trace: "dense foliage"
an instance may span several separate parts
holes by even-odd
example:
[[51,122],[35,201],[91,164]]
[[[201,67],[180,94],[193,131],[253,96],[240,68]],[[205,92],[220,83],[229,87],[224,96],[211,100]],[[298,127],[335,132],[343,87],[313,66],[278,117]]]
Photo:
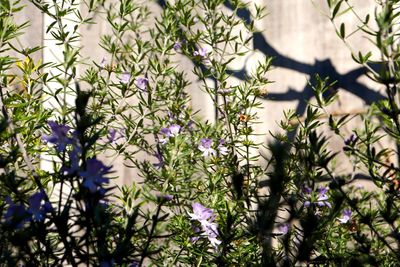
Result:
[[[0,0],[0,169],[0,266],[288,266],[311,265],[344,266],[400,266],[399,201],[399,165],[400,121],[398,19],[400,5],[395,0],[377,1],[374,17],[361,17],[350,1],[327,0],[328,16],[335,26],[338,16],[353,15],[360,21],[356,31],[348,34],[344,23],[337,27],[337,35],[349,46],[354,60],[363,65],[369,78],[386,88],[386,98],[375,102],[365,114],[334,116],[327,111],[338,93],[331,89],[335,81],[317,75],[310,83],[316,98],[308,104],[305,118],[289,110],[280,125],[283,131],[273,135],[267,146],[258,141],[255,125],[263,119],[256,114],[270,82],[267,78],[272,59],[268,58],[240,81],[233,79],[232,64],[252,51],[252,36],[256,31],[255,22],[263,18],[265,9],[251,3],[214,0],[180,0],[164,2],[90,0],[30,1],[29,6],[39,9],[50,21],[46,30],[62,53],[58,63],[35,60],[42,47],[21,47],[18,38],[29,25],[17,23],[16,16],[25,9],[19,1]],[[84,58],[81,53],[80,28],[100,20],[108,22],[100,44],[104,52],[101,60]],[[206,121],[191,107],[190,90],[202,91],[209,96],[216,117],[213,122]],[[346,40],[355,32],[364,34],[377,48],[373,51],[356,52]],[[136,172],[127,185],[119,185],[114,165],[119,161]],[[348,159],[353,167],[348,174],[336,173],[334,163],[339,157]],[[341,128],[355,120],[361,122],[350,137]],[[331,136],[344,140],[342,148],[329,148]],[[359,186],[360,176],[375,186],[373,190]],[[396,144],[391,148],[383,148],[379,145],[382,138]],[[248,18],[239,15],[248,11]]]

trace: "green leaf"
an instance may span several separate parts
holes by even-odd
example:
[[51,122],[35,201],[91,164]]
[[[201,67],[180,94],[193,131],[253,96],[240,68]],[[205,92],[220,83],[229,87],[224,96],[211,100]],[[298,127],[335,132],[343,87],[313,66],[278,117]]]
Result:
[[47,26],[46,33],[50,33],[49,32],[57,22],[58,21],[56,21],[52,22],[48,27]]
[[340,27],[340,36],[343,40],[345,37],[345,25],[343,22]]
[[370,16],[371,15],[367,14],[365,20],[364,24],[367,24],[369,22]]
[[332,13],[332,15],[331,19],[334,19],[338,12],[339,12],[341,5],[343,1],[344,0],[342,0],[338,2],[334,9]]

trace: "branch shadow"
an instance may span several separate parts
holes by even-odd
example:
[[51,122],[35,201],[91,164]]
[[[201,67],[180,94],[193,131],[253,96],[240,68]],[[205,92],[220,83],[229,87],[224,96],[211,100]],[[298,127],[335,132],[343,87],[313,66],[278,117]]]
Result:
[[[385,99],[385,96],[364,84],[360,83],[358,79],[367,73],[364,67],[356,68],[344,74],[340,74],[329,58],[321,61],[317,59],[314,64],[304,63],[284,55],[274,48],[262,33],[257,32],[253,34],[253,44],[254,50],[258,50],[266,56],[273,58],[272,65],[277,68],[282,68],[292,70],[304,74],[309,77],[311,85],[313,83],[315,74],[319,74],[321,78],[329,77],[331,81],[337,81],[332,89],[346,91],[356,96],[362,100],[368,105],[380,100]],[[307,104],[313,96],[312,89],[307,82],[301,90],[290,88],[285,92],[281,93],[269,93],[265,100],[272,101],[291,101],[300,100],[295,110],[298,115],[303,116],[305,112]],[[252,23],[250,11],[244,8],[236,10],[238,17],[247,23]],[[246,80],[247,76],[245,67],[239,70],[229,70],[228,74],[241,80]],[[224,6],[233,12],[234,8],[229,1],[225,1]],[[165,0],[157,0],[160,7],[165,8],[166,4]],[[377,65],[372,68],[377,69]],[[192,63],[199,64],[197,61]],[[203,70],[205,66],[201,66]],[[185,35],[182,31],[183,37]]]

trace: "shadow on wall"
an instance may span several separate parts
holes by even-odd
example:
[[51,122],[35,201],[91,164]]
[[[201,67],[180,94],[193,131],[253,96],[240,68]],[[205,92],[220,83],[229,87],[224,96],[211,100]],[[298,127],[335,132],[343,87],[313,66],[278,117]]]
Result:
[[[316,60],[314,64],[304,63],[281,54],[278,50],[271,46],[265,36],[261,33],[255,33],[253,36],[253,49],[262,52],[265,56],[272,57],[272,66],[295,71],[307,75],[310,79],[310,84],[315,84],[315,75],[317,74],[322,78],[329,77],[329,82],[337,81],[331,89],[334,92],[338,90],[346,91],[362,100],[365,104],[369,105],[375,102],[386,98],[384,95],[357,81],[358,79],[366,74],[366,67],[361,67],[355,68],[341,75],[333,64],[331,59],[321,60],[323,61]],[[294,110],[300,116],[304,116],[306,111],[307,104],[314,96],[312,89],[307,82],[301,90],[289,87],[286,92],[280,93],[268,93],[267,97],[263,98],[265,100],[278,102],[293,101],[300,100]],[[246,65],[241,70],[229,71],[229,74],[240,80],[246,80]],[[247,23],[251,22],[250,10],[246,9],[239,9],[236,14]],[[358,172],[353,178],[353,180],[362,180],[369,181],[372,179],[367,175]],[[370,65],[377,73],[382,66],[378,64]],[[165,0],[158,0],[158,3],[162,9],[166,6]],[[224,6],[233,11],[233,8],[229,1],[225,1]],[[268,186],[268,181],[261,181],[260,187]],[[288,133],[288,137],[293,140],[295,131]],[[180,34],[184,37],[185,33],[181,30]],[[218,118],[217,109],[214,117]],[[199,64],[197,61],[192,64]],[[399,145],[396,149],[400,150]],[[203,65],[199,67],[205,68]]]
[[[304,63],[283,55],[268,43],[268,40],[260,33],[253,34],[253,45],[254,49],[259,51],[270,57],[273,57],[272,65],[276,67],[288,69],[308,75],[311,79],[310,83],[314,83],[313,78],[315,74],[319,74],[320,78],[329,77],[331,81],[337,81],[332,90],[337,90],[339,89],[347,91],[361,99],[368,105],[374,102],[386,98],[382,94],[357,81],[359,77],[363,76],[366,72],[364,67],[356,68],[344,74],[340,74],[332,63],[330,59],[319,61],[318,60],[313,64]],[[288,91],[283,93],[268,93],[268,101],[282,101],[301,100],[295,109],[296,113],[301,116],[305,114],[306,106],[307,102],[313,97],[313,90],[307,83],[302,90],[296,90],[288,87]],[[250,24],[251,18],[249,10],[245,9],[239,9],[237,13],[239,17]],[[246,74],[245,66],[241,70],[231,71],[229,74],[241,80],[245,80]],[[232,5],[226,0],[223,5],[233,11]],[[164,0],[158,0],[158,4],[163,8],[166,4]],[[379,66],[373,66],[375,70]]]
[[[319,61],[318,60],[313,64],[303,63],[283,55],[270,45],[262,33],[255,33],[253,36],[253,45],[254,49],[260,51],[266,55],[273,57],[272,65],[276,67],[284,68],[296,71],[307,75],[313,78],[315,74],[319,74],[322,77],[329,77],[331,81],[337,81],[337,82],[332,89],[335,90],[341,89],[347,91],[363,100],[367,104],[383,99],[384,99],[384,96],[356,80],[367,72],[364,67],[354,69],[344,74],[340,74],[333,65],[330,59]],[[304,115],[306,104],[313,96],[313,92],[308,83],[300,92],[291,88],[286,93],[270,93],[268,96],[268,100],[273,101],[286,101],[303,99],[305,101],[300,101],[296,109],[296,113],[300,115]],[[250,13],[247,9],[240,9],[238,12],[238,16],[247,22],[250,22],[251,18]],[[240,70],[239,72],[231,74],[240,79],[244,79],[245,75],[245,70]],[[228,8],[232,10],[232,7],[228,1],[225,1],[224,5]],[[378,66],[374,66],[375,70]],[[314,83],[312,79],[310,83]]]

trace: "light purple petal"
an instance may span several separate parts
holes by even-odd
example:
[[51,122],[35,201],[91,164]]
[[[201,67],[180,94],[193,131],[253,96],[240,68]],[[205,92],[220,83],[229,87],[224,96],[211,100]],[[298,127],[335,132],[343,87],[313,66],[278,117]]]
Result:
[[349,216],[349,218],[352,214],[352,211],[350,209],[346,209],[343,211],[343,215],[345,216]]
[[302,187],[302,191],[306,194],[310,195],[312,192],[312,190],[309,186],[305,185]]
[[50,135],[43,135],[42,138],[43,141],[57,145],[56,146],[56,150],[59,152],[63,152],[68,144],[72,144],[73,143],[73,139],[69,137],[68,136],[69,132],[71,128],[70,127],[65,125],[59,124],[53,121],[49,121],[48,124],[52,130],[52,134]]
[[198,49],[198,50],[194,52],[194,56],[200,56],[201,58],[205,58],[207,56],[208,50],[205,48],[202,48]]
[[289,229],[289,224],[285,223],[281,224],[278,226],[278,231],[284,235],[288,233]]
[[145,91],[146,91],[149,81],[147,78],[143,77],[138,77],[137,79],[136,77],[135,84],[140,90]]
[[182,46],[180,42],[175,42],[177,43],[174,43],[173,47],[175,51],[180,51],[182,48]]
[[171,137],[176,136],[179,134],[181,128],[182,127],[176,124],[174,124],[170,126],[169,129],[170,135]]
[[201,146],[205,148],[206,149],[207,149],[211,148],[213,143],[212,139],[207,138],[203,138],[202,140],[201,138]]
[[124,72],[121,77],[120,82],[124,84],[128,84],[130,80],[131,76],[132,75],[128,72]]
[[160,133],[167,136],[168,137],[172,136],[171,135],[171,132],[169,128],[162,128],[160,131]]
[[44,208],[44,204],[45,194],[42,192],[39,192],[35,193],[28,199],[29,207],[28,211],[32,216],[35,221],[42,221],[46,212]]
[[326,187],[321,186],[321,187],[318,188],[318,195],[322,195],[321,196],[326,194],[328,192],[328,188]]
[[86,170],[84,171],[79,172],[79,175],[84,179],[83,184],[83,186],[87,188],[92,193],[96,192],[98,188],[100,190],[103,183],[108,183],[109,179],[103,176],[107,174],[108,174],[111,167],[109,167],[105,166],[102,162],[94,158],[87,160],[86,165]]
[[194,219],[199,221],[203,220],[207,220],[213,217],[213,211],[210,209],[206,208],[202,205],[199,203],[193,203],[192,205],[194,217],[197,219]]
[[342,217],[337,220],[339,220],[341,224],[345,224],[351,219],[352,211],[349,209],[345,209],[343,212],[343,213]]
[[107,57],[103,57],[100,63],[100,67],[103,68],[105,68],[107,59],[105,58]]

